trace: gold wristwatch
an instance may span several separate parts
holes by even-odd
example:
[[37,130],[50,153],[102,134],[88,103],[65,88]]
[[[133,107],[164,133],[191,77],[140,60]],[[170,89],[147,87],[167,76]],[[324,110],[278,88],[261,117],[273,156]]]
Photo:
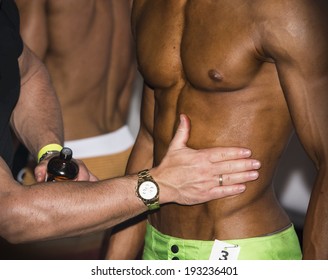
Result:
[[138,183],[136,189],[136,194],[143,202],[148,208],[150,210],[154,210],[159,208],[160,207],[159,200],[159,187],[158,185],[152,177],[149,172],[150,171],[146,169],[139,172],[138,173]]

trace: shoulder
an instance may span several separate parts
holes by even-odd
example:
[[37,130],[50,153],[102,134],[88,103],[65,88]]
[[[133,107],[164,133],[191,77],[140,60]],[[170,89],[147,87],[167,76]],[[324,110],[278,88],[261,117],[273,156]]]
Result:
[[258,19],[273,21],[284,21],[289,22],[292,20],[305,20],[310,18],[314,19],[319,16],[320,17],[327,18],[325,17],[328,7],[328,2],[325,0],[282,0],[257,0],[255,1],[250,1],[249,6],[252,10],[254,15]]
[[324,0],[269,0],[265,1],[254,1],[252,9],[252,14],[256,27],[256,33],[257,39],[261,48],[265,53],[274,58],[275,55],[282,55],[291,51],[301,50],[306,51],[317,43],[319,48],[323,48],[327,47],[328,41],[328,1]]

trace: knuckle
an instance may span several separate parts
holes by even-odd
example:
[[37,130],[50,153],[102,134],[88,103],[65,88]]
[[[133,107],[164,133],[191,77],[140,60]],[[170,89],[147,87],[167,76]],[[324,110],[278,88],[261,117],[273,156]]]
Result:
[[247,160],[245,160],[244,165],[245,170],[249,170],[252,166],[252,162]]
[[225,160],[227,157],[227,153],[224,151],[220,151],[219,153],[219,157],[221,160]]
[[228,175],[225,175],[224,181],[226,185],[231,185],[232,183],[232,179],[231,175],[227,174]]
[[234,164],[231,162],[227,162],[227,172],[231,173],[234,172]]
[[195,160],[197,163],[201,163],[203,167],[207,167],[211,162],[211,158],[204,152],[200,152]]

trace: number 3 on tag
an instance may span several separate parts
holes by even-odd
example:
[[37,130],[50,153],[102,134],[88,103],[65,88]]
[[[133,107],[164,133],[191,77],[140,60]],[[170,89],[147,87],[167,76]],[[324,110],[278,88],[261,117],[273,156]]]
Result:
[[227,243],[217,240],[215,240],[212,249],[211,254],[209,260],[237,260],[239,255],[240,249],[241,248],[237,245],[235,245]]

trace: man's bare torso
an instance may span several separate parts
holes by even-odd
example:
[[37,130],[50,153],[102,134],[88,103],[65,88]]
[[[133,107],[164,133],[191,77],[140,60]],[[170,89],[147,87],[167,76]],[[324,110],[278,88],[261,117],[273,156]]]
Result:
[[46,12],[47,44],[42,55],[49,70],[62,106],[65,126],[65,139],[70,140],[94,136],[110,132],[124,125],[127,117],[135,70],[130,26],[130,1],[84,0],[46,0],[43,7]]
[[271,233],[288,225],[289,219],[278,203],[271,183],[276,164],[292,132],[292,125],[284,95],[281,88],[274,59],[265,53],[261,36],[266,24],[260,14],[270,9],[270,1],[244,1],[240,0],[208,1],[178,1],[174,0],[142,1],[134,2],[133,19],[133,31],[136,36],[137,54],[140,71],[149,87],[154,89],[155,101],[155,118],[153,134],[155,144],[154,163],[158,164],[164,155],[178,121],[179,112],[187,114],[191,120],[192,128],[188,145],[195,148],[218,146],[240,146],[252,148],[253,156],[261,161],[260,179],[247,185],[247,191],[241,196],[222,199],[201,205],[189,207],[174,205],[163,206],[160,211],[150,215],[150,222],[163,233],[189,239],[201,239],[206,240],[244,238]]

